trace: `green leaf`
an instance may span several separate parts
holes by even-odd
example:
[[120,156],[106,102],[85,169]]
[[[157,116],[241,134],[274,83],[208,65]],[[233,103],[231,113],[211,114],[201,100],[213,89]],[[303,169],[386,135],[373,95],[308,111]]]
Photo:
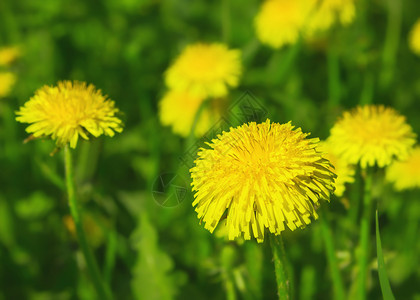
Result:
[[177,291],[177,287],[180,283],[179,274],[172,273],[174,265],[170,256],[161,250],[158,241],[158,234],[155,228],[150,221],[146,213],[142,212],[140,219],[139,224],[132,237],[133,247],[137,249],[138,253],[137,261],[133,267],[133,277],[131,284],[135,299],[160,300],[166,300],[173,299]]
[[386,271],[381,242],[379,228],[378,215],[378,211],[376,211],[376,238],[377,248],[378,270],[381,289],[383,297],[384,300],[395,300],[395,298],[392,292]]

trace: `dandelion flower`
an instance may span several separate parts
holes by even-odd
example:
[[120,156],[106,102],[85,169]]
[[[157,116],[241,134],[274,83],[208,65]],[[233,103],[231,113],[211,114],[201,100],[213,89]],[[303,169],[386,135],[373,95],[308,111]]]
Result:
[[11,72],[0,72],[0,97],[3,97],[8,96],[12,88],[16,81],[16,76]]
[[261,243],[264,238],[264,231],[267,227],[270,232],[278,235],[284,230],[286,225],[292,230],[310,223],[310,217],[318,218],[315,209],[321,199],[328,200],[333,188],[335,174],[330,171],[330,163],[316,149],[318,139],[307,139],[308,134],[303,134],[300,128],[294,129],[290,122],[286,124],[272,123],[268,120],[260,125],[253,122],[232,129],[228,132],[224,132],[209,143],[210,149],[201,148],[195,161],[195,167],[191,168],[192,185],[195,199],[193,203],[199,219],[205,222],[205,228],[213,232],[226,211],[226,225],[230,241],[242,236],[249,241],[251,234]]
[[314,10],[312,11],[310,21],[308,27],[313,31],[325,30],[329,29],[332,25],[338,22],[344,25],[348,25],[354,20],[355,16],[355,7],[354,0],[324,0],[319,2]]
[[351,164],[356,164],[360,162],[361,167],[374,166],[376,163],[380,168],[390,164],[394,158],[401,159],[405,158],[408,154],[415,142],[415,135],[410,127],[406,122],[405,117],[397,113],[394,109],[385,107],[382,105],[368,105],[345,112],[343,115],[333,127],[329,139],[335,153]]
[[[159,103],[159,115],[161,123],[166,126],[171,126],[174,133],[178,134],[184,137],[189,136],[195,119],[200,108],[205,99],[194,96],[187,92],[177,91],[168,91]],[[216,121],[220,119],[221,115],[219,107],[217,105],[219,100],[212,100],[208,105],[203,107],[199,114],[195,128],[195,135],[200,136],[204,135]]]
[[387,180],[394,183],[395,188],[400,191],[405,189],[416,188],[420,188],[420,147],[417,145],[407,159],[403,161],[396,161],[391,164],[387,169],[386,176]]
[[16,47],[9,47],[1,48],[0,51],[0,66],[6,66],[10,64],[14,61],[16,60],[16,58],[20,56],[20,52],[19,48],[15,46]]
[[223,44],[216,43],[212,44],[200,44],[189,45],[175,61],[171,67],[166,71],[166,84],[170,89],[180,91],[186,91],[197,97],[203,98],[210,97],[221,97],[227,95],[228,91],[228,87],[237,87],[241,73],[240,50],[230,50]]
[[409,46],[413,53],[420,55],[420,19],[418,19],[414,25],[409,35]]
[[334,193],[337,197],[341,197],[345,190],[345,184],[354,182],[354,172],[355,174],[354,166],[350,165],[345,161],[336,155],[331,151],[333,151],[331,145],[328,141],[324,141],[319,143],[318,149],[326,154],[324,154],[324,158],[328,159],[334,168],[330,169],[338,176],[335,180],[335,189]]
[[304,29],[309,15],[316,1],[306,0],[296,0],[292,1],[288,0],[266,0],[262,5],[255,19],[255,26],[257,36],[262,43],[277,49],[282,47],[282,46],[295,43]]
[[61,147],[69,143],[72,148],[76,147],[79,136],[87,140],[89,133],[95,137],[105,134],[112,137],[116,132],[122,132],[122,122],[115,115],[120,111],[114,107],[114,102],[110,100],[105,96],[91,84],[87,85],[83,82],[61,81],[56,87],[50,86],[45,86],[36,91],[34,96],[17,111],[16,121],[32,124],[26,128],[27,133],[32,133],[34,137],[50,136],[55,140],[58,147]]

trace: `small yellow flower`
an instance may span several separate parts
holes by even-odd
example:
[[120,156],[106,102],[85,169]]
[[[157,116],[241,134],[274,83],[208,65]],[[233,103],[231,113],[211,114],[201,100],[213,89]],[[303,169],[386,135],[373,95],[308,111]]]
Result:
[[418,19],[411,30],[409,36],[409,46],[413,53],[417,54],[415,55],[420,55],[420,19]]
[[20,56],[20,51],[19,47],[15,46],[16,47],[9,47],[1,48],[0,51],[0,66],[6,66],[10,64],[14,61]]
[[122,122],[115,115],[120,111],[114,107],[114,102],[103,96],[100,90],[96,90],[92,84],[87,85],[83,82],[61,81],[56,87],[50,86],[44,86],[35,92],[35,95],[16,112],[17,115],[16,120],[23,123],[27,123],[32,124],[26,128],[27,133],[32,133],[34,137],[50,136],[55,140],[58,147],[61,147],[69,143],[72,148],[76,147],[79,135],[87,141],[89,133],[96,137],[104,134],[112,137],[116,132],[122,132]]
[[333,25],[338,22],[344,25],[348,25],[354,20],[355,16],[355,7],[354,0],[323,0],[318,2],[316,8],[312,11],[308,27],[309,27],[311,31],[320,31],[329,29]]
[[189,45],[175,61],[171,67],[166,72],[166,83],[169,88],[173,90],[187,92],[197,97],[203,98],[212,97],[221,97],[227,95],[228,91],[228,87],[237,87],[241,73],[240,50],[230,50],[223,44],[216,43],[212,44],[200,44]]
[[388,166],[394,158],[403,159],[407,156],[415,142],[415,135],[410,127],[406,122],[405,117],[400,115],[393,108],[387,108],[382,105],[368,105],[345,112],[331,130],[331,134],[329,140],[333,148],[334,153],[338,155],[351,164],[355,164],[360,163],[361,167],[373,166],[376,164],[380,167]]
[[201,148],[195,161],[195,167],[191,168],[192,185],[195,199],[193,203],[199,219],[205,222],[205,228],[213,232],[225,214],[228,237],[231,240],[242,236],[249,241],[252,233],[259,243],[264,240],[264,231],[267,227],[270,232],[279,235],[285,228],[285,224],[292,230],[310,223],[310,217],[318,218],[314,207],[319,206],[319,199],[329,200],[330,194],[333,190],[335,174],[329,170],[330,164],[316,148],[319,139],[307,139],[308,134],[303,134],[300,128],[296,129],[290,123],[284,124],[272,123],[268,120],[260,125],[253,122],[232,129],[228,132],[224,132],[208,144],[210,148]]
[[[201,98],[194,96],[187,92],[177,91],[168,91],[159,103],[159,115],[161,123],[166,126],[171,126],[174,132],[184,137],[189,136],[195,119],[200,107],[205,100]],[[210,128],[214,124],[221,118],[221,111],[218,105],[220,101],[216,99],[211,101],[200,110],[195,129],[195,136],[203,136]]]
[[345,190],[345,184],[354,182],[354,172],[355,174],[354,166],[350,165],[345,161],[333,153],[332,147],[328,140],[327,141],[323,141],[319,143],[318,149],[326,154],[323,156],[330,161],[333,167],[331,170],[338,176],[335,180],[335,189],[334,193],[337,197],[341,197]]
[[315,0],[266,0],[262,5],[255,19],[256,34],[260,41],[264,44],[277,49],[289,44],[294,44],[298,39],[300,34],[304,31],[309,14],[312,10],[315,4]]
[[8,95],[11,91],[12,88],[16,81],[16,75],[11,72],[6,72],[8,71],[4,72],[0,72],[0,97],[4,97]]
[[412,188],[420,188],[420,147],[417,145],[407,159],[403,161],[396,161],[391,164],[387,169],[386,176],[387,180],[394,183],[395,189],[399,191]]

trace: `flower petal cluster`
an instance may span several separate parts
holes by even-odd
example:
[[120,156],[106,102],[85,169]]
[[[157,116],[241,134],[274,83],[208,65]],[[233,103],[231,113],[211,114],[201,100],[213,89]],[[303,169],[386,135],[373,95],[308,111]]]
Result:
[[395,158],[400,159],[406,158],[414,145],[416,136],[413,132],[411,126],[406,123],[405,117],[401,115],[393,109],[380,105],[368,105],[366,106],[360,106],[350,111],[346,111],[340,119],[335,124],[331,130],[329,141],[332,146],[334,153],[349,163],[354,164],[360,163],[361,167],[373,166],[376,164],[380,167],[384,167],[390,164]]
[[288,0],[265,0],[255,18],[255,26],[257,36],[262,43],[276,49],[283,47],[283,46],[296,43],[300,36],[309,37],[318,32],[327,30],[334,25],[338,23],[345,25],[350,24],[354,19],[356,10],[354,0],[296,0],[292,1]]
[[324,31],[329,29],[335,24],[339,23],[343,25],[348,25],[354,20],[356,13],[356,9],[355,5],[354,0],[321,0],[323,1],[318,1],[313,11],[311,12],[310,19],[308,26],[308,30],[311,32]]
[[20,55],[20,48],[16,46],[12,46],[14,47],[6,47],[0,48],[0,66],[7,66],[14,62]]
[[193,95],[201,98],[214,97],[222,97],[228,95],[228,87],[237,87],[241,73],[240,50],[229,50],[226,45],[218,43],[208,44],[198,43],[186,47],[172,65],[166,72],[165,77],[166,84],[170,89],[180,91],[187,91]]
[[420,188],[420,147],[417,145],[405,161],[395,161],[387,168],[386,173],[386,177],[388,181],[394,183],[395,189],[400,191],[402,190],[414,188]]
[[294,44],[298,39],[304,28],[310,13],[314,6],[314,1],[308,0],[296,0],[292,1],[288,0],[266,0],[262,5],[258,13],[255,18],[255,26],[257,36],[262,43],[276,49],[283,47],[285,45]]
[[165,80],[166,84],[169,89],[164,95],[159,104],[159,117],[162,124],[167,126],[171,126],[174,132],[184,137],[188,136],[194,126],[194,134],[197,136],[203,136],[210,128],[214,124],[220,119],[224,105],[224,99],[227,95],[230,87],[237,87],[241,73],[240,50],[230,50],[226,45],[219,43],[208,44],[198,43],[186,47],[182,53],[175,60],[165,73]]
[[12,88],[16,81],[16,77],[14,73],[7,71],[4,71],[0,72],[0,98],[9,95],[12,89]]
[[8,96],[12,90],[12,89],[15,84],[17,79],[15,73],[10,69],[10,65],[20,56],[20,51],[19,47],[15,46],[13,47],[6,47],[0,48],[0,98]]
[[420,17],[413,26],[413,27],[410,32],[409,37],[409,46],[413,53],[417,54],[415,55],[420,55]]
[[191,130],[197,114],[201,105],[204,105],[199,114],[194,130],[194,134],[197,136],[201,136],[205,134],[213,124],[215,124],[221,117],[221,109],[218,104],[223,100],[217,99],[203,104],[204,100],[194,96],[187,92],[177,91],[168,91],[161,100],[159,104],[159,115],[162,125],[168,126],[172,126],[173,132],[181,136],[185,137],[189,136]]
[[319,143],[318,148],[320,151],[324,153],[324,157],[328,159],[332,165],[331,171],[332,171],[338,176],[335,180],[335,189],[334,193],[337,197],[341,197],[344,193],[345,189],[345,183],[354,183],[354,178],[355,170],[354,166],[349,164],[344,160],[338,156],[333,152],[333,148],[328,140],[327,141],[323,141]]
[[193,205],[200,219],[205,223],[205,228],[213,232],[221,220],[226,218],[226,223],[221,222],[219,226],[226,224],[229,239],[232,240],[241,236],[249,240],[252,234],[260,243],[264,240],[265,227],[272,233],[279,235],[287,226],[292,230],[310,223],[312,218],[317,218],[316,208],[321,199],[329,200],[330,194],[334,189],[335,174],[330,170],[331,164],[317,150],[318,139],[308,139],[300,128],[294,129],[290,122],[286,124],[272,123],[268,120],[260,125],[253,122],[232,129],[228,132],[224,132],[208,144],[209,148],[201,148],[195,161],[195,166],[190,170],[192,179],[192,189],[195,193]]
[[69,143],[72,148],[76,147],[79,136],[87,140],[89,134],[97,137],[103,134],[112,137],[116,132],[122,132],[122,121],[115,115],[120,111],[114,106],[114,102],[110,100],[105,96],[91,84],[87,85],[83,82],[60,81],[56,86],[44,86],[35,92],[35,95],[21,107],[17,114],[16,120],[23,123],[27,123],[31,124],[25,130],[30,133],[35,137],[44,137],[49,136],[56,141],[57,146],[61,147]]

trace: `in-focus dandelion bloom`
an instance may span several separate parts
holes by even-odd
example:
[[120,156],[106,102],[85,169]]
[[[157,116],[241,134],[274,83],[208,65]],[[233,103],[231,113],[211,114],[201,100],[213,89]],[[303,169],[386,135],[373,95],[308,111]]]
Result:
[[413,188],[420,188],[420,147],[417,145],[406,160],[402,161],[396,161],[391,164],[386,170],[386,176],[387,180],[394,183],[394,187],[398,190],[401,190]]
[[313,32],[318,31],[326,30],[336,23],[340,23],[343,25],[348,25],[354,20],[356,11],[355,8],[354,0],[324,0],[322,1],[318,1],[318,3],[313,10],[310,15],[310,20],[308,26],[309,31]]
[[40,137],[49,136],[56,141],[57,146],[61,147],[69,143],[72,148],[76,147],[79,136],[87,140],[89,139],[88,134],[92,134],[95,138],[103,134],[113,137],[116,132],[122,132],[122,123],[120,119],[115,116],[119,111],[114,105],[114,102],[110,100],[105,96],[91,84],[87,85],[83,82],[73,81],[62,81],[56,86],[44,86],[35,92],[35,95],[16,112],[17,115],[16,120],[23,123],[27,123],[32,124],[26,128],[27,133],[32,133],[34,137]]
[[210,149],[201,148],[195,161],[195,166],[191,169],[192,185],[195,199],[193,203],[199,219],[205,222],[205,228],[213,232],[226,212],[226,223],[229,240],[242,236],[249,240],[252,234],[259,243],[263,241],[265,228],[278,236],[285,228],[285,224],[292,230],[310,223],[310,217],[318,218],[315,209],[321,199],[329,200],[330,194],[333,190],[335,174],[330,171],[330,164],[316,149],[318,139],[307,139],[308,134],[303,134],[300,128],[294,129],[290,122],[286,124],[272,123],[268,120],[260,125],[253,122],[232,129],[228,132],[224,132],[209,143]]
[[4,97],[10,94],[12,88],[16,81],[16,75],[11,72],[6,72],[0,72],[0,97]]
[[5,66],[10,64],[14,61],[20,56],[20,51],[19,47],[15,46],[14,47],[10,47],[0,48],[0,66]]
[[335,180],[335,189],[334,194],[339,197],[341,197],[345,190],[345,184],[354,182],[354,175],[355,171],[353,165],[349,165],[346,161],[342,159],[333,153],[332,147],[328,141],[323,141],[319,143],[318,149],[323,152],[324,157],[329,160],[333,167],[335,167],[330,169],[338,176]]
[[221,97],[227,95],[228,91],[228,87],[237,87],[241,73],[240,50],[229,50],[226,45],[217,43],[211,44],[205,44],[199,43],[187,47],[175,61],[171,67],[166,72],[165,77],[167,86],[172,90],[188,92],[197,97],[203,98],[210,97]]
[[[174,133],[178,134],[186,138],[191,132],[194,121],[201,106],[205,100],[201,98],[194,96],[187,92],[177,91],[169,91],[164,95],[159,104],[159,115],[161,123],[166,126],[171,126]],[[203,136],[210,128],[214,124],[221,118],[221,110],[218,106],[220,100],[214,99],[202,108],[198,117],[194,132],[196,136]]]
[[410,32],[409,37],[409,46],[413,53],[420,55],[420,18],[419,18],[414,25]]
[[415,143],[415,135],[403,116],[393,109],[379,105],[366,105],[368,106],[358,107],[350,111],[344,112],[343,116],[338,120],[331,130],[329,141],[333,148],[333,152],[351,164],[355,164],[360,163],[361,167],[373,166],[376,164],[380,167],[388,166],[394,158],[405,159]]
[[292,1],[288,0],[266,0],[262,5],[258,13],[255,18],[255,26],[257,36],[262,43],[277,49],[289,44],[294,44],[298,39],[300,34],[304,31],[309,14],[314,7],[315,1],[311,0],[296,0]]

